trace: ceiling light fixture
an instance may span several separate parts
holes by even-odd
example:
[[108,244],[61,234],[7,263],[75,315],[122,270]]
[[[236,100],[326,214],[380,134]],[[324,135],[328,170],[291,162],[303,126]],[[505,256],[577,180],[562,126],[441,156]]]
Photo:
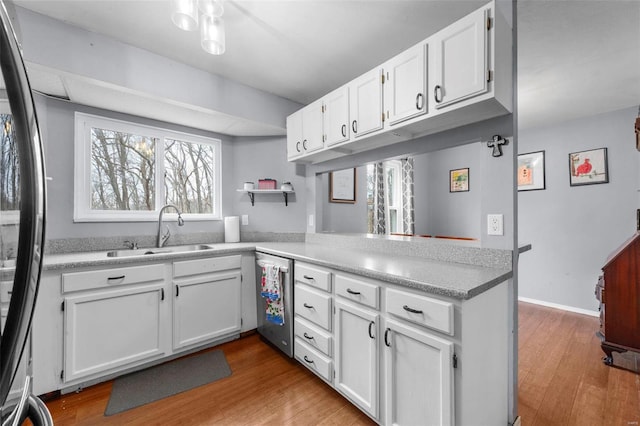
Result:
[[206,52],[216,55],[222,55],[225,51],[225,26],[222,17],[224,10],[223,0],[172,0],[172,20],[177,27],[189,31],[195,31],[198,27],[198,16],[200,11],[200,24],[201,46]]

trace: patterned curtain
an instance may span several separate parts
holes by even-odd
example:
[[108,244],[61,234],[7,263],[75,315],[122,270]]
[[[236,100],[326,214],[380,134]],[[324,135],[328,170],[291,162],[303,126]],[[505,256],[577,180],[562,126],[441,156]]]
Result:
[[384,165],[381,161],[375,164],[374,171],[373,220],[373,234],[386,234],[386,207],[385,184],[385,170]]
[[402,225],[404,234],[415,234],[414,225],[414,175],[413,177],[414,163],[413,158],[409,156],[409,158],[401,160],[402,168],[402,194],[403,212]]

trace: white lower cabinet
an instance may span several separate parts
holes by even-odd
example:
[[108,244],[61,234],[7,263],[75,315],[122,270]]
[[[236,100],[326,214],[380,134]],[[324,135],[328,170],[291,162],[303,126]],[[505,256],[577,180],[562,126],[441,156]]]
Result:
[[384,346],[384,386],[386,390],[384,423],[388,425],[454,425],[454,386],[452,359],[454,352],[454,343],[428,333],[416,327],[405,325],[392,319],[385,319]]
[[162,318],[168,305],[164,292],[164,282],[160,281],[138,286],[107,290],[66,297],[64,301],[64,371],[63,380],[67,382],[86,377],[94,376],[100,373],[111,371],[134,362],[161,356],[165,350],[164,334],[161,332]]
[[334,385],[336,389],[367,413],[375,419],[378,415],[378,402],[379,338],[379,315],[376,311],[359,307],[336,299],[335,304],[335,374]]
[[[221,259],[201,259],[174,263],[173,314],[173,349],[185,348],[210,341],[216,338],[240,331],[241,325],[241,275],[240,270],[241,256],[229,256]],[[197,271],[205,272],[193,274]]]

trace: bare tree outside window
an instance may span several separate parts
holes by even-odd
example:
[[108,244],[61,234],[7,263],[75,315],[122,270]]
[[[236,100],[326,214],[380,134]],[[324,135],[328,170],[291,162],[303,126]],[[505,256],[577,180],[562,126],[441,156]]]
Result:
[[155,210],[155,154],[156,140],[148,137],[98,128],[91,128],[91,208],[99,210],[136,210],[151,211]]
[[180,208],[182,212],[200,214],[213,212],[213,186],[214,172],[213,168],[214,162],[214,147],[207,144],[202,144],[166,139],[164,148],[165,182],[165,202],[174,204]]
[[19,181],[20,175],[19,171],[18,154],[16,143],[16,136],[13,127],[13,120],[11,114],[0,114],[0,195],[0,210],[5,211],[20,210],[20,192]]

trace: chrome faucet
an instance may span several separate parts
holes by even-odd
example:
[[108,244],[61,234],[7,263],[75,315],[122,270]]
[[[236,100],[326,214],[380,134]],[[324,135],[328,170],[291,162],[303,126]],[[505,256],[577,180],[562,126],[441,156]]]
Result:
[[162,235],[162,226],[163,216],[165,209],[169,208],[173,208],[177,211],[178,215],[178,226],[184,226],[184,221],[181,216],[181,213],[177,206],[173,204],[165,204],[161,209],[159,215],[158,223],[157,242],[157,247],[160,248],[164,246],[165,242],[169,239],[170,235],[170,231],[168,226],[166,226],[166,232]]

